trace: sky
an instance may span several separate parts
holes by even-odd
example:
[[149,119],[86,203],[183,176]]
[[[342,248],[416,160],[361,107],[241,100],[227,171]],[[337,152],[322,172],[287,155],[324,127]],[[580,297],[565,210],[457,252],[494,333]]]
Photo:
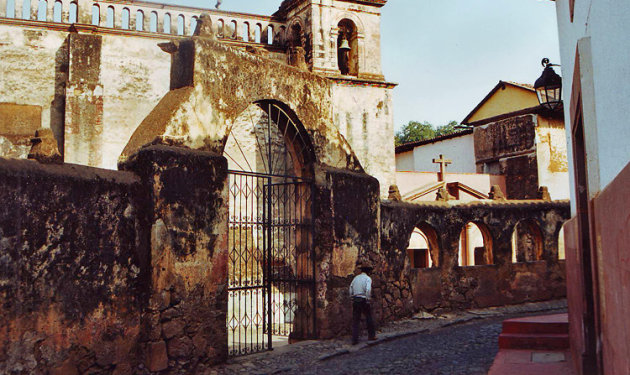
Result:
[[[390,0],[382,9],[382,59],[383,71],[387,81],[400,84],[394,90],[394,123],[397,130],[410,121],[426,121],[435,125],[443,125],[452,120],[461,121],[487,94],[501,80],[532,84],[542,73],[540,62],[545,56],[555,63],[559,63],[558,33],[555,13],[555,2],[547,0]],[[270,15],[279,7],[281,0],[222,0],[221,10]],[[213,8],[217,0],[164,0],[164,3]]]

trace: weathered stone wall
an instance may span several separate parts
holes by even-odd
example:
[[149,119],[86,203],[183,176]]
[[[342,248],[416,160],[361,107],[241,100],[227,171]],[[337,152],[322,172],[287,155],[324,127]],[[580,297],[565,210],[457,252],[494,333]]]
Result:
[[[317,288],[317,317],[318,337],[323,338],[335,337],[342,333],[349,332],[352,310],[348,289],[356,270],[356,263],[359,258],[370,259],[381,268],[382,258],[379,254],[379,230],[378,226],[379,208],[379,185],[376,179],[367,175],[342,170],[328,169],[325,176],[325,183],[316,185],[314,244],[315,248],[317,272],[316,276]],[[375,278],[373,286],[375,295],[380,295],[380,278]]]
[[150,249],[150,297],[143,319],[142,347],[147,368],[153,372],[167,369],[172,372],[191,373],[202,370],[206,366],[223,361],[227,358],[227,335],[226,324],[227,302],[227,262],[228,258],[227,233],[227,162],[225,158],[204,152],[160,145],[142,148],[121,167],[134,171],[139,175],[152,203],[149,212],[149,223],[151,236]]
[[0,254],[0,373],[59,374],[90,373],[143,374],[161,371],[191,373],[227,359],[226,312],[227,308],[227,162],[223,157],[187,149],[156,145],[144,148],[130,157],[124,168],[135,173],[103,170],[74,165],[43,165],[32,160],[0,160]]
[[475,155],[478,172],[500,174],[505,175],[507,188],[506,195],[507,199],[536,199],[539,184],[538,171],[538,162],[536,156],[536,115],[523,115],[479,126],[474,129]]
[[174,67],[172,88],[135,131],[123,153],[123,158],[159,136],[180,138],[191,148],[208,150],[222,154],[233,124],[251,104],[260,101],[271,101],[282,104],[297,120],[308,135],[311,143],[308,151],[313,153],[318,163],[331,167],[362,171],[359,161],[346,141],[332,124],[332,113],[331,82],[323,77],[250,53],[225,46],[211,36],[191,38],[172,46]]
[[[386,320],[406,315],[417,309],[430,310],[438,308],[453,309],[502,305],[559,298],[566,296],[564,262],[558,260],[558,235],[563,223],[570,215],[568,202],[521,201],[513,202],[475,202],[463,204],[435,203],[414,204],[385,201],[381,207],[381,252],[389,264],[396,267],[384,282],[383,315]],[[458,266],[458,248],[461,230],[470,221],[488,230],[488,241],[494,259],[491,265],[463,267]],[[512,234],[517,223],[524,220],[531,220],[537,224],[542,234],[542,260],[528,263],[512,263]],[[433,229],[437,234],[432,256],[437,260],[438,267],[426,269],[410,269],[406,251],[414,227]]]
[[139,359],[137,341],[141,331],[141,312],[147,298],[148,232],[142,206],[144,195],[138,178],[129,172],[116,172],[71,165],[42,165],[35,161],[0,159],[0,290],[0,373],[6,373],[53,374],[129,372]]
[[65,95],[65,161],[69,162],[115,169],[120,154],[137,126],[155,106],[159,100],[169,89],[168,77],[170,72],[170,56],[159,48],[158,43],[168,40],[130,36],[123,38],[117,35],[70,33],[68,37],[69,59],[69,73]]

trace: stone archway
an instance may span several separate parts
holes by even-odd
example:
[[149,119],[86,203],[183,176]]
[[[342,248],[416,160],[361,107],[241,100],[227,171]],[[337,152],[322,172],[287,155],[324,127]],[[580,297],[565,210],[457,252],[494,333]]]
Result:
[[311,339],[315,333],[315,265],[313,239],[313,165],[315,161],[310,140],[298,118],[285,104],[272,100],[263,100],[250,105],[236,120],[231,128],[223,154],[228,160],[229,213],[228,218],[228,307],[227,322],[229,355],[236,356],[270,349],[275,345],[281,345],[289,339]]
[[[123,161],[130,155],[144,145],[154,142],[156,137],[168,138],[192,148],[222,153],[231,128],[236,120],[251,104],[263,100],[273,100],[291,109],[312,141],[312,149],[318,163],[331,167],[363,172],[363,168],[348,143],[333,124],[332,83],[326,78],[253,54],[233,49],[218,42],[213,35],[202,35],[165,44],[160,46],[172,56],[171,89],[139,126],[131,137],[119,160]],[[199,18],[200,30],[206,30],[204,24],[208,18],[203,16]]]

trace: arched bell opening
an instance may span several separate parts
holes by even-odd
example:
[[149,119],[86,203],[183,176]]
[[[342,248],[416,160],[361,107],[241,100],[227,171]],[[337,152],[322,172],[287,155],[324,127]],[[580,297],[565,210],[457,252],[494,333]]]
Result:
[[337,44],[338,66],[342,75],[347,75],[358,76],[359,72],[359,55],[358,32],[355,23],[349,19],[344,19],[339,22],[338,27],[339,31],[337,39]]

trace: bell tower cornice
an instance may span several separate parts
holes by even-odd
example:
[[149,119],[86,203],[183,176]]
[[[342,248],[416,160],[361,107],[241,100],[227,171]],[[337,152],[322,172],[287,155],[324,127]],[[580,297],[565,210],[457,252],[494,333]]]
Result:
[[[300,5],[306,2],[310,2],[310,0],[284,0],[281,4],[278,10],[273,16],[280,18],[285,17],[288,12]],[[374,6],[379,8],[385,6],[388,0],[336,0],[342,2],[351,3]]]

